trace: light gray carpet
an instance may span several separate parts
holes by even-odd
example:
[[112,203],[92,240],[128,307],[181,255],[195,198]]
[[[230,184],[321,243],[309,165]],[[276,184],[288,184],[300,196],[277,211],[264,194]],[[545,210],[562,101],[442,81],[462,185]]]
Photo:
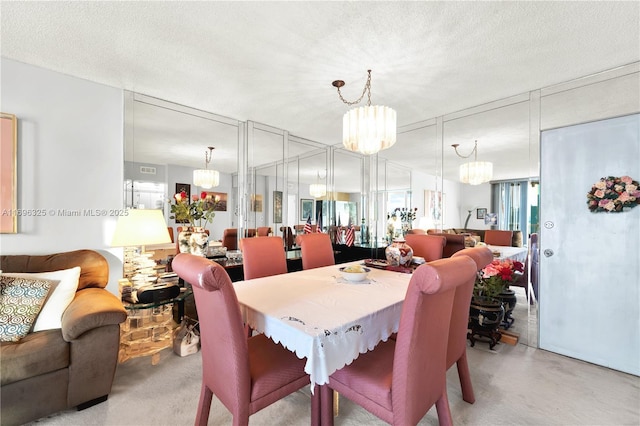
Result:
[[[455,425],[640,425],[640,378],[519,344],[515,346],[500,344],[490,351],[486,342],[477,342],[474,348],[467,349],[477,403],[471,405],[462,401],[457,372],[453,367],[448,373],[448,393]],[[200,389],[201,353],[182,358],[167,349],[162,352],[160,363],[152,367],[150,358],[131,359],[118,367],[112,392],[108,400],[84,411],[65,411],[37,421],[36,425],[112,425],[116,426],[139,425],[193,425]],[[310,425],[310,391],[306,388],[253,415],[249,424],[257,426],[288,425]],[[386,424],[344,398],[340,398],[340,415],[335,420],[336,425],[353,426]],[[231,425],[231,415],[214,396],[208,425]],[[421,421],[419,425],[438,425],[436,412],[434,407]],[[520,309],[526,309],[519,301]]]

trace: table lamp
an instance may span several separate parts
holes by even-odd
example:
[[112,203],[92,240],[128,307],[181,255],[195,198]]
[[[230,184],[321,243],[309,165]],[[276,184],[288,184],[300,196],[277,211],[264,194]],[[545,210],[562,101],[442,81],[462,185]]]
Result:
[[126,216],[120,216],[116,224],[115,231],[111,245],[115,247],[124,247],[124,277],[136,281],[148,282],[155,276],[155,262],[150,259],[152,253],[145,253],[145,245],[162,244],[171,242],[166,222],[161,209],[129,209]]

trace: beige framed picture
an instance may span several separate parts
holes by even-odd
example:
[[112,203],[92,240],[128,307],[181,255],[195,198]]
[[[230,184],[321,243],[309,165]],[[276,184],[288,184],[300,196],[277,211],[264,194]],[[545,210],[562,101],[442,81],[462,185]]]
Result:
[[253,194],[251,197],[251,211],[253,212],[257,212],[261,213],[263,210],[263,196],[260,194]]
[[425,190],[425,215],[435,224],[442,224],[444,220],[445,210],[445,194],[440,191]]
[[0,200],[0,233],[17,233],[17,120],[15,115],[4,113],[0,113],[0,181],[1,185]]

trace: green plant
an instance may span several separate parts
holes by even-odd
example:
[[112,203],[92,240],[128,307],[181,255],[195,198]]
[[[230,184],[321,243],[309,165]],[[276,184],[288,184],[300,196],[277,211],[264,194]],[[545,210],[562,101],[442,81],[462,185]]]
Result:
[[497,296],[511,284],[517,280],[524,269],[522,262],[514,261],[509,259],[501,260],[494,260],[479,272],[474,285],[474,297],[487,297],[492,298]]
[[215,216],[215,209],[220,200],[218,196],[213,196],[204,191],[200,193],[200,197],[194,195],[191,203],[184,191],[183,191],[174,195],[174,199],[169,201],[172,214],[170,218],[180,222],[188,222],[190,227],[199,227],[206,228],[207,224],[212,222]]

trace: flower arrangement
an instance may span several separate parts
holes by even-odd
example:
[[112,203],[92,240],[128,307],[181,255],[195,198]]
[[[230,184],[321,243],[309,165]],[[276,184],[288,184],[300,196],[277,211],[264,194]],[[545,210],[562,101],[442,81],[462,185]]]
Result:
[[394,218],[392,217],[398,216],[402,222],[410,222],[414,221],[417,217],[417,213],[418,207],[412,209],[410,208],[404,208],[396,207],[393,212],[387,214],[387,220]]
[[517,280],[524,269],[523,263],[509,259],[501,260],[494,260],[479,272],[474,287],[474,296],[479,297],[495,297]]
[[631,208],[640,203],[640,196],[639,183],[628,176],[616,177],[611,176],[601,178],[599,182],[595,183],[587,195],[588,201],[587,200],[588,207],[591,212],[621,212],[626,207]]
[[190,227],[199,227],[206,228],[207,224],[212,222],[215,215],[215,209],[219,202],[219,197],[214,197],[206,192],[201,192],[200,196],[194,195],[190,203],[185,190],[174,195],[174,199],[169,201],[172,215],[170,218],[182,222],[188,222]]

